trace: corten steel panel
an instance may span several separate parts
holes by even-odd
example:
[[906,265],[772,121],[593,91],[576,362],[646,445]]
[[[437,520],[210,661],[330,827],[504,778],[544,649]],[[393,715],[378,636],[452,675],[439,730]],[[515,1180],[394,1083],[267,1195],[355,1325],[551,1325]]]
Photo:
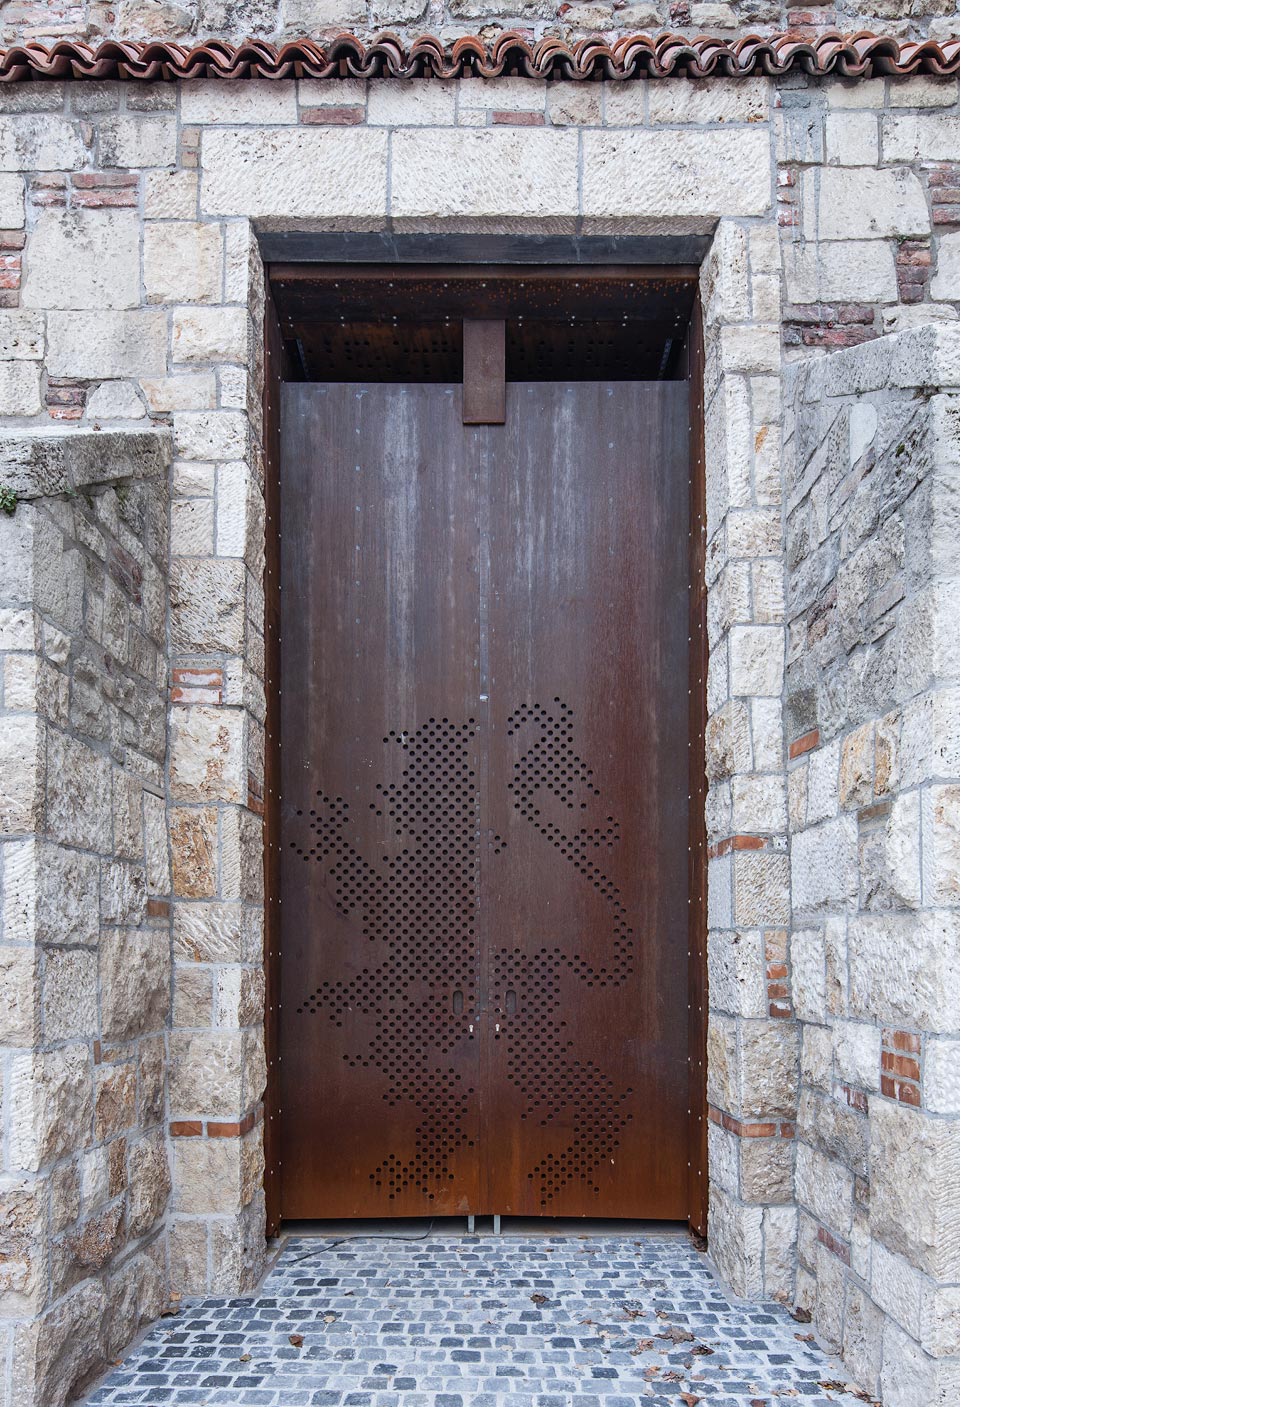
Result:
[[282,520],[282,1134],[284,1215],[295,1218],[484,1212],[676,1218],[688,1216],[688,392],[684,383],[510,384],[506,426],[462,427],[457,387],[292,384],[284,388]]

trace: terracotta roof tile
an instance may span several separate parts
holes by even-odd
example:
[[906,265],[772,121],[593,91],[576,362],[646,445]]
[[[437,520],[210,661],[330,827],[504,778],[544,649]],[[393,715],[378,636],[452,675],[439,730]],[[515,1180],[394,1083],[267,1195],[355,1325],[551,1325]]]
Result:
[[427,34],[408,45],[391,35],[366,43],[347,33],[327,42],[301,38],[276,44],[252,39],[235,46],[219,39],[193,45],[148,41],[104,41],[96,45],[68,40],[0,49],[0,81],[39,79],[109,79],[164,80],[181,78],[492,77],[504,75],[567,79],[775,75],[794,70],[851,77],[920,73],[946,76],[959,72],[960,41],[913,43],[867,32],[852,33],[792,31],[771,35],[750,34],[731,40],[668,33],[627,35],[612,42],[588,38],[574,43],[552,38],[536,41],[511,30],[490,41],[469,35],[449,42]]

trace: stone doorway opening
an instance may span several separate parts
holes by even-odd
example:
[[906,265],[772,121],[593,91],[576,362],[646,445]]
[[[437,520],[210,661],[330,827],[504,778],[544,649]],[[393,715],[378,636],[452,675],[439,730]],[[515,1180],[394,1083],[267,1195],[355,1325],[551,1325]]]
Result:
[[265,327],[267,1051],[265,1149],[268,1234],[292,1218],[464,1215],[675,1218],[706,1234],[705,497],[702,424],[702,327],[696,265],[332,265],[309,262],[268,265]]

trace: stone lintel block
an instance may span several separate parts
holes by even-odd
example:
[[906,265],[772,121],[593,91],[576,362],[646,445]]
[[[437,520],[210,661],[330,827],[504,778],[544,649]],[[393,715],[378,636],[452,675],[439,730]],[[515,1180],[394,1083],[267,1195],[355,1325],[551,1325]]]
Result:
[[172,458],[172,435],[166,427],[119,427],[95,432],[57,427],[22,429],[7,427],[0,431],[0,477],[22,499],[52,496],[138,479],[163,480]]
[[297,218],[385,216],[387,205],[387,163],[389,132],[362,127],[342,128],[215,128],[204,133],[202,140],[201,207],[204,215]]
[[532,218],[574,215],[578,209],[578,134],[560,129],[474,127],[440,131],[400,130],[392,135],[391,214],[395,217],[424,216],[505,216]]
[[720,131],[681,131],[645,130],[589,131],[584,134],[583,179],[583,215],[594,216],[667,215],[676,216],[747,216],[765,214],[771,205],[773,170],[769,154],[770,136],[764,124],[743,129]]

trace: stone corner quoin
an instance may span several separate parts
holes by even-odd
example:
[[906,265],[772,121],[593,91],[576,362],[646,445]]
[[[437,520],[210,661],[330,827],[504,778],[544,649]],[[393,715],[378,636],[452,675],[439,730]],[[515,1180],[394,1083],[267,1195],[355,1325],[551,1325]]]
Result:
[[[951,1401],[958,1375],[959,807],[958,581],[959,217],[958,79],[814,77],[797,71],[771,78],[555,83],[522,79],[43,81],[0,85],[0,776],[0,1054],[6,1109],[0,1189],[0,1347],[11,1402],[63,1407],[173,1295],[238,1294],[257,1286],[264,1266],[264,1031],[265,521],[261,231],[710,236],[701,272],[706,460],[709,1252],[734,1292],[807,1310],[819,1339],[844,1357],[850,1382],[893,1407]],[[629,7],[633,27],[732,30],[749,24],[732,5]],[[924,17],[866,11],[906,39],[952,32],[954,7],[939,0]],[[322,25],[377,27],[386,16],[337,4]],[[595,22],[532,9],[534,31]],[[287,6],[278,22],[296,34],[321,19]]]

